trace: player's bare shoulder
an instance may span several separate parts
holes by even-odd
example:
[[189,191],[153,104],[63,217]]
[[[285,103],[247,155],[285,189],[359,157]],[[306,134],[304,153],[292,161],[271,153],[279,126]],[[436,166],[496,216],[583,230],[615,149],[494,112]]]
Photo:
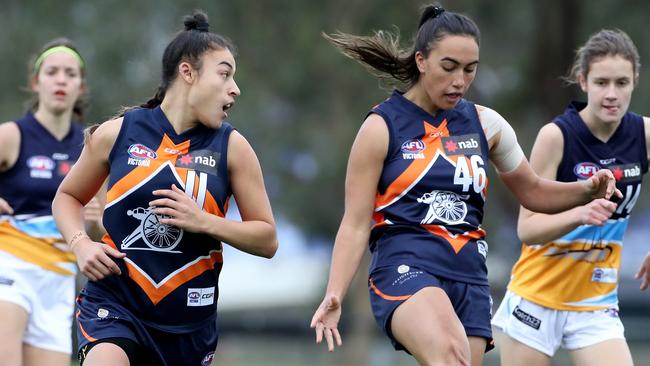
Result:
[[93,150],[96,149],[100,152],[108,155],[110,152],[118,136],[124,119],[122,116],[118,118],[109,120],[93,128],[91,127],[87,132],[86,145]]
[[18,126],[15,122],[11,121],[0,124],[0,172],[7,170],[15,163],[18,158],[20,147],[20,142],[21,138]]

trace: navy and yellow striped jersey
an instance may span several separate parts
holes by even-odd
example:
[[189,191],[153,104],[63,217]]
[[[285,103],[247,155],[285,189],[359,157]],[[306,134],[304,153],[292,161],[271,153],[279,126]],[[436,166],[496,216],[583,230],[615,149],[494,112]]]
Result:
[[559,116],[552,121],[561,129],[564,141],[563,157],[557,171],[557,181],[570,182],[587,179],[600,169],[610,169],[617,181],[616,186],[624,195],[612,217],[602,226],[582,225],[562,237],[551,242],[538,245],[522,244],[522,254],[513,268],[509,290],[533,302],[555,309],[588,311],[616,307],[618,303],[617,289],[624,232],[627,228],[629,216],[639,196],[643,175],[648,171],[648,161],[643,120],[641,116],[630,112],[626,113],[617,129],[607,142],[600,141],[593,135],[578,113],[587,104],[574,102]]
[[67,249],[52,217],[51,204],[59,185],[81,153],[83,145],[83,131],[80,125],[72,123],[68,133],[60,140],[53,136],[30,112],[15,122],[20,132],[20,146],[17,160],[11,168],[0,174],[0,197],[7,201],[14,211],[13,215],[0,215],[0,249],[31,263],[38,265],[45,269],[62,274],[72,275],[76,270],[74,266],[75,258]]

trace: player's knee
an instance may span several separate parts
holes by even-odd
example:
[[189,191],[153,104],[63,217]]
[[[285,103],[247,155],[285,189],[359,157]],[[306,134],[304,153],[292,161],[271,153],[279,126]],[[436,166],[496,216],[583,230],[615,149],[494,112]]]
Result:
[[443,337],[445,339],[437,339],[430,345],[423,348],[420,357],[416,356],[416,358],[420,358],[426,366],[447,366],[451,365],[456,366],[469,366],[471,356],[469,343],[466,338]]

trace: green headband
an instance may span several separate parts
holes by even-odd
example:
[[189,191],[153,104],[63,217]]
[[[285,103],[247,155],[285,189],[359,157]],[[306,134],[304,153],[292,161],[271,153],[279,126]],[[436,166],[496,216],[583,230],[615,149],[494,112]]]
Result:
[[72,49],[66,46],[57,46],[48,49],[41,54],[36,60],[34,66],[34,72],[36,73],[39,69],[41,65],[45,58],[54,53],[59,52],[64,52],[72,56],[76,59],[82,69],[84,66],[84,62],[79,53]]

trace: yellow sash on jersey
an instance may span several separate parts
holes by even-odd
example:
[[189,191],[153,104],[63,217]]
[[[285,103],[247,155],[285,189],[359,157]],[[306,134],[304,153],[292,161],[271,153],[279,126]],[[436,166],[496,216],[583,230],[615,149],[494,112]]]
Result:
[[57,265],[57,263],[66,262],[76,262],[75,256],[71,252],[67,252],[57,248],[54,244],[61,241],[60,239],[48,238],[34,238],[17,229],[8,222],[0,222],[0,249],[26,261],[32,263],[50,271],[65,275],[74,275],[74,273]]

